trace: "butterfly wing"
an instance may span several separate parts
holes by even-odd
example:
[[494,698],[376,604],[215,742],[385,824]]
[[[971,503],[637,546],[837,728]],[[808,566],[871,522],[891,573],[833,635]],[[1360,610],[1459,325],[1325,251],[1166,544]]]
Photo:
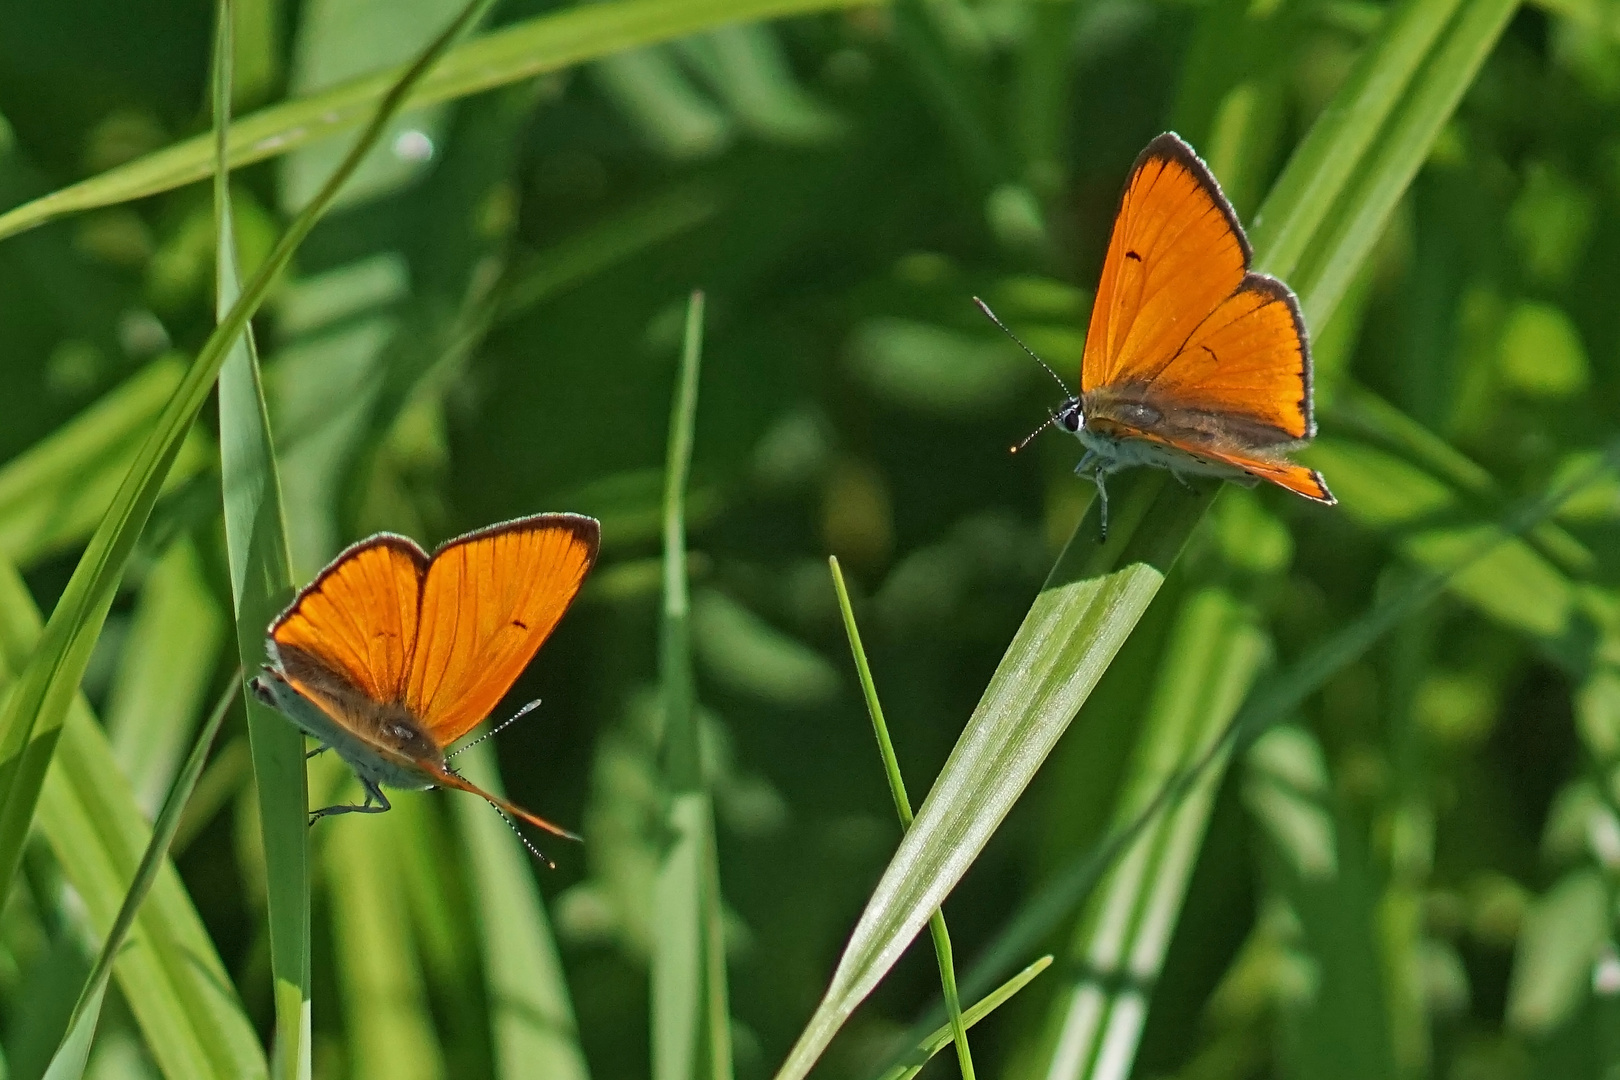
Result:
[[422,588],[420,625],[404,696],[406,706],[440,747],[446,746],[482,721],[499,702],[556,625],[578,591],[599,549],[599,527],[595,519],[569,514],[543,514],[495,526],[454,540],[433,555]]
[[1156,137],[1138,158],[1122,198],[1102,273],[1083,355],[1082,392],[1106,388],[1111,397],[1144,401],[1158,408],[1205,412],[1245,422],[1236,434],[1260,447],[1307,438],[1312,434],[1309,349],[1296,298],[1279,280],[1249,272],[1251,251],[1236,216],[1212,175],[1191,149],[1172,133]]
[[429,560],[421,548],[407,538],[383,533],[348,548],[296,597],[293,603],[270,627],[269,636],[284,674],[298,691],[339,720],[347,718],[357,691],[375,703],[401,699],[418,634],[419,594]]

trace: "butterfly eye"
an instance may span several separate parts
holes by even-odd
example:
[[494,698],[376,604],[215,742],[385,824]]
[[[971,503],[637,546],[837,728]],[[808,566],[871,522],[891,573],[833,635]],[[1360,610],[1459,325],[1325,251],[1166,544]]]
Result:
[[1071,433],[1077,433],[1082,425],[1082,413],[1079,401],[1071,399],[1056,413],[1056,420],[1059,426]]

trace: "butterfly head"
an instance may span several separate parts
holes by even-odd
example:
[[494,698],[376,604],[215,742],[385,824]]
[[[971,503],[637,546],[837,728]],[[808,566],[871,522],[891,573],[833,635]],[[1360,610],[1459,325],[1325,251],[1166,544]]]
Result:
[[1078,435],[1084,426],[1084,417],[1081,399],[1077,397],[1069,397],[1054,414],[1053,421],[1060,428],[1068,433]]

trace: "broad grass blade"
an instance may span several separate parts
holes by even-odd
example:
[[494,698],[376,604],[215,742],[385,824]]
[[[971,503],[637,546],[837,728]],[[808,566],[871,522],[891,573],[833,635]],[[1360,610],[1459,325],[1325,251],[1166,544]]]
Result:
[[[237,648],[240,660],[264,854],[276,1028],[272,1061],[277,1078],[295,1080],[311,1073],[310,946],[309,874],[306,819],[307,791],[302,733],[261,703],[245,686],[263,662],[266,627],[293,594],[279,482],[252,329],[245,325],[221,364],[218,389],[222,495]],[[232,61],[235,53],[231,1],[217,4],[213,87],[215,167],[216,315],[223,322],[240,297],[239,272],[225,149],[233,84]]]

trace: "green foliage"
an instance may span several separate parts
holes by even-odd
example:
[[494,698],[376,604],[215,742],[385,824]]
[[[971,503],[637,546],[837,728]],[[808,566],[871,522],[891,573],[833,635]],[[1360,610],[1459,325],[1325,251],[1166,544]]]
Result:
[[[1613,282],[1620,279],[1620,31],[1614,0],[1515,5],[1511,0],[666,0],[151,4],[74,0],[7,11],[0,67],[0,541],[0,1077],[132,1077],[738,1077],[1232,1078],[1607,1078],[1620,1068],[1620,369]],[[583,846],[545,839],[546,864],[477,799],[402,792],[388,815],[304,823],[304,807],[348,798],[354,780],[241,690],[275,612],[348,541],[387,528],[424,542],[542,509],[600,517],[604,554],[574,609],[510,696],[545,700],[520,726],[456,759],[473,779],[584,833]],[[1104,545],[1073,442],[1049,433],[1007,458],[1062,391],[971,306],[978,294],[1072,386],[1102,247],[1126,167],[1150,136],[1173,126],[1204,154],[1250,228],[1258,268],[1294,285],[1313,336],[1319,437],[1301,453],[1342,500],[1322,509],[1278,491],[1119,476]]]

